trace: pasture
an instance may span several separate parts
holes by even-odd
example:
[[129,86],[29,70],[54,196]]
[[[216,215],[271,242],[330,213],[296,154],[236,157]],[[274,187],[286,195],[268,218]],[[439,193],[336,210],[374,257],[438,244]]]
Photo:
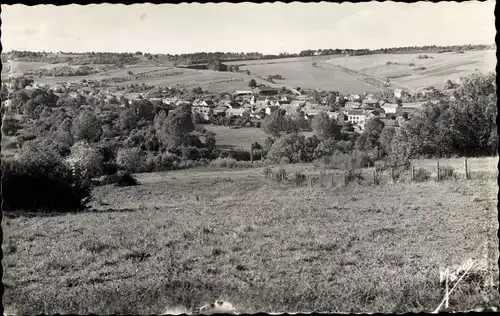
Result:
[[[236,129],[232,129],[226,126],[204,125],[204,128],[208,131],[210,131],[216,134],[216,146],[219,148],[243,148],[249,150],[251,146],[254,142],[258,142],[262,147],[268,137],[261,128],[249,127],[242,128]],[[311,137],[313,132],[303,132],[302,134],[307,137]]]
[[379,89],[359,80],[356,76],[352,75],[330,65],[322,63],[322,59],[317,59],[315,67],[313,64],[313,59],[309,58],[304,58],[294,62],[291,61],[279,63],[280,62],[272,63],[266,62],[259,64],[249,64],[239,68],[243,70],[249,69],[253,76],[261,76],[265,78],[269,75],[280,75],[285,79],[281,80],[275,80],[276,84],[270,86],[283,86],[291,88],[299,87],[306,88],[328,90],[334,90],[339,91],[344,94],[367,91],[372,92],[380,91]]
[[[4,306],[24,314],[54,313],[97,314],[159,314],[167,308],[198,307],[219,298],[232,302],[240,312],[369,312],[396,313],[433,311],[442,298],[439,282],[439,269],[464,262],[470,258],[476,260],[471,275],[478,277],[460,283],[450,298],[450,311],[462,311],[487,306],[498,306],[498,225],[496,209],[498,187],[490,180],[432,182],[375,186],[353,186],[335,189],[280,186],[264,179],[262,167],[237,171],[188,170],[163,173],[139,174],[140,186],[120,188],[105,185],[94,190],[94,212],[29,217],[6,214],[2,224],[4,235]],[[484,285],[482,281],[491,279],[494,285]]]

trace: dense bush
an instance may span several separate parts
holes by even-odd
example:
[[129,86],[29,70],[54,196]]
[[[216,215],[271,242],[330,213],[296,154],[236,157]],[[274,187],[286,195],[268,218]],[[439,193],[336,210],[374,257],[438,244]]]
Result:
[[3,175],[2,182],[2,196],[4,209],[11,210],[31,210],[45,212],[54,212],[80,210],[84,208],[90,196],[90,182],[85,180],[78,169],[73,172],[57,151],[50,147],[26,146],[21,151],[18,159],[13,161],[5,161],[2,170]]
[[122,148],[118,149],[116,157],[116,162],[119,167],[127,171],[135,173],[138,172],[142,172],[144,168],[144,165],[142,161],[143,153],[141,149],[137,147],[131,148]]
[[431,176],[431,172],[423,168],[419,168],[414,170],[414,174],[413,177],[414,181],[419,182],[424,182],[429,180]]
[[90,147],[88,143],[84,141],[81,141],[74,144],[71,148],[71,153],[67,159],[71,166],[77,166],[82,172],[85,177],[89,179],[102,175],[102,167],[103,161],[102,157],[100,153],[97,149]]
[[267,154],[266,158],[272,163],[281,163],[282,159],[285,158],[288,160],[288,163],[292,163],[307,162],[312,160],[313,152],[307,151],[306,140],[303,135],[298,135],[294,133],[285,135],[277,139],[272,145]]
[[123,186],[132,186],[137,185],[140,183],[138,181],[130,172],[126,171],[119,171],[118,173],[112,176],[110,176],[113,177],[114,184],[115,182],[117,186],[125,187]]
[[86,140],[90,142],[94,142],[99,140],[102,134],[102,124],[94,114],[88,110],[84,110],[73,120],[72,133],[77,140]]
[[288,175],[285,169],[284,168],[280,168],[276,174],[274,175],[275,179],[276,182],[281,183],[288,180]]
[[[230,157],[238,161],[250,161],[251,159],[251,152],[247,150],[241,149],[233,149],[229,150],[224,150],[220,152],[219,157],[222,158]],[[260,160],[262,155],[261,151],[255,150],[254,149],[253,156],[253,160]]]
[[440,167],[440,178],[441,180],[445,180],[456,179],[457,177],[455,170],[452,166],[445,165]]
[[2,133],[3,133],[10,136],[15,134],[18,130],[22,129],[22,125],[16,120],[12,118],[4,118],[2,124]]
[[102,168],[103,174],[107,176],[116,174],[118,171],[118,166],[114,163],[106,162],[108,163],[103,163],[103,167]]
[[299,186],[303,184],[306,180],[306,176],[302,173],[298,171],[296,171],[293,177],[293,180],[294,184]]

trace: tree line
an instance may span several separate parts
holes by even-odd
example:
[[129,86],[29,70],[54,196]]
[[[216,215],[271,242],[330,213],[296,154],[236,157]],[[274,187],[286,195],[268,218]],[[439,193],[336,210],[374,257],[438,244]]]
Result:
[[[268,59],[300,57],[319,55],[324,55],[347,54],[353,56],[359,55],[380,54],[434,53],[453,52],[460,52],[490,49],[493,45],[467,45],[438,46],[434,45],[385,48],[373,49],[351,49],[347,48],[343,49],[337,48],[315,49],[309,49],[296,53],[263,54],[258,52],[199,52],[183,54],[154,54],[138,52],[122,53],[100,52],[81,53],[69,52],[59,52],[65,55],[74,55],[67,57],[59,57],[59,59],[77,64],[108,64],[113,63],[132,64],[137,63],[139,55],[143,55],[149,59],[153,59],[164,58],[174,63],[186,65],[203,64],[207,64],[212,60],[218,60],[222,62],[245,60]],[[20,59],[24,59],[27,61],[36,61],[36,59],[47,58],[50,53],[43,52],[18,51],[14,50],[10,52],[11,58]]]

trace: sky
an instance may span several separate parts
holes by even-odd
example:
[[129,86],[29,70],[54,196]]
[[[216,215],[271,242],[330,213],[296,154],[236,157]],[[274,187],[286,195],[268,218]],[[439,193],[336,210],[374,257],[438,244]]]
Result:
[[256,4],[247,2],[238,4],[225,3],[217,4],[138,4],[134,5],[104,4],[55,6],[51,5],[26,6],[22,5],[1,5],[3,51],[17,50],[42,51],[87,52],[91,51],[168,53],[173,54],[200,52],[258,52],[266,54],[276,54],[282,52],[297,53],[305,49],[346,48],[354,49],[433,45],[493,44],[495,40],[494,0],[484,2],[472,1],[461,3],[454,2],[424,3],[369,2],[365,3],[274,3]]

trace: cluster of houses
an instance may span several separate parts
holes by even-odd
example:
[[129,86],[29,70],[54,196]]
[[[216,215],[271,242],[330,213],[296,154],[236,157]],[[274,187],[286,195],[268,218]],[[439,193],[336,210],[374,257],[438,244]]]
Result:
[[[399,121],[408,119],[415,110],[423,104],[421,103],[410,103],[402,104],[390,103],[383,101],[371,94],[367,94],[363,96],[354,94],[344,97],[346,100],[344,107],[336,110],[328,106],[319,103],[312,98],[303,95],[271,94],[267,89],[264,94],[251,91],[234,91],[232,100],[223,100],[216,104],[213,100],[195,100],[192,104],[192,112],[201,114],[206,121],[212,116],[237,116],[235,117],[247,116],[253,119],[261,119],[266,116],[277,110],[283,110],[285,115],[296,116],[300,116],[309,121],[322,112],[325,112],[330,118],[334,119],[340,124],[347,122],[352,123],[354,127],[361,131],[363,130],[367,121],[371,118],[377,117],[384,121],[389,125],[394,124]],[[406,112],[408,115],[401,115]]]
[[[271,88],[260,88],[242,91],[235,91],[231,97],[216,102],[211,99],[198,99],[190,101],[177,97],[163,97],[149,98],[146,93],[138,92],[133,93],[106,88],[100,89],[99,93],[95,93],[95,88],[102,87],[97,81],[88,80],[87,82],[68,82],[62,85],[65,91],[71,90],[70,96],[95,94],[104,100],[125,97],[131,102],[134,100],[143,99],[160,102],[171,108],[186,103],[191,105],[193,113],[199,113],[205,120],[209,121],[211,117],[217,116],[232,117],[248,117],[254,120],[260,120],[277,110],[283,110],[285,114],[310,120],[320,113],[324,112],[339,123],[350,122],[357,130],[362,131],[369,119],[377,117],[389,125],[397,125],[402,120],[406,120],[425,102],[403,103],[393,103],[385,101],[381,97],[366,93],[362,95],[356,94],[351,94],[347,96],[336,96],[337,100],[344,98],[342,108],[333,108],[325,105],[327,100],[321,101],[293,89],[291,90],[292,94],[283,93],[279,90]],[[405,91],[395,89],[393,93],[393,99],[398,100],[405,99]],[[61,83],[52,87],[56,91]]]

